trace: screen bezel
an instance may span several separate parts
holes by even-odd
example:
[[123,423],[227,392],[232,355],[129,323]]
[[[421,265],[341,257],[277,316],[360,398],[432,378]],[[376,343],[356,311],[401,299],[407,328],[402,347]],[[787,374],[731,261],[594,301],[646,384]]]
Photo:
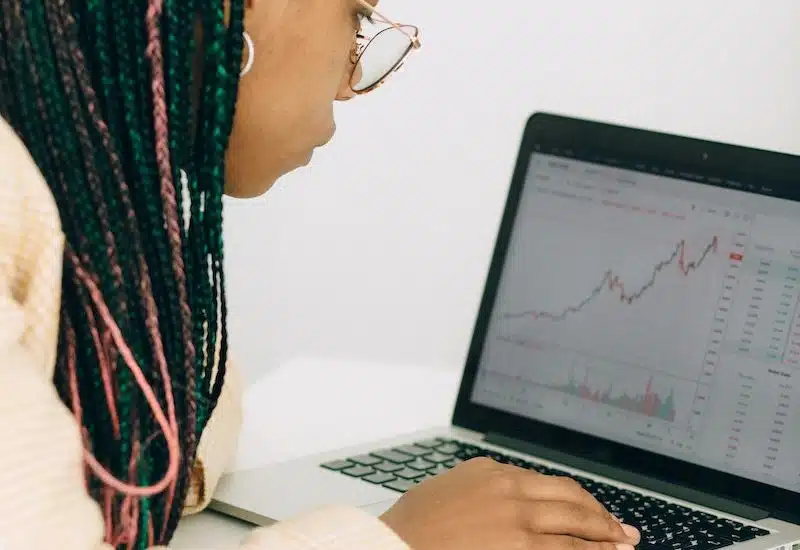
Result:
[[494,433],[545,446],[673,484],[691,487],[699,491],[769,511],[771,516],[800,524],[800,494],[766,484],[565,428],[527,418],[472,402],[471,396],[514,222],[532,154],[538,152],[598,162],[699,181],[711,185],[800,201],[800,156],[774,152],[548,113],[538,112],[530,116],[524,130],[481,301],[452,418],[453,425],[484,433]]

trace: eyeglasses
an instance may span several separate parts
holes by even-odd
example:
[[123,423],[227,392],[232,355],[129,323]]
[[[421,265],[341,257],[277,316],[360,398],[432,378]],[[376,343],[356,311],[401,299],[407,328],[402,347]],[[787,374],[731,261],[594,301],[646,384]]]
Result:
[[[362,18],[362,27],[357,35],[351,58],[353,68],[350,80],[350,87],[355,94],[365,94],[382,85],[391,74],[401,69],[412,51],[420,48],[419,29],[415,26],[395,23],[376,11],[366,0],[357,0],[364,8],[369,17]],[[364,20],[369,26],[378,27],[376,21],[389,26],[370,34],[365,29]]]

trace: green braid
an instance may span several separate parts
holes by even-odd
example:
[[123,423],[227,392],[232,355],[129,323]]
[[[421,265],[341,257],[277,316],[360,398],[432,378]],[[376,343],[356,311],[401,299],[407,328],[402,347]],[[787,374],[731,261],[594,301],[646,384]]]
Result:
[[[227,18],[221,2],[205,3],[193,0],[51,0],[0,0],[0,111],[27,146],[56,199],[66,240],[57,362],[54,381],[60,396],[82,425],[87,457],[87,486],[107,517],[105,541],[114,546],[140,548],[169,542],[181,514],[200,437],[217,402],[224,378],[227,353],[226,306],[222,225],[225,155],[234,118],[242,52],[243,0],[232,0]],[[139,369],[164,416],[156,415],[134,375]],[[203,44],[195,43],[195,26],[202,25]],[[193,63],[200,60],[202,69],[197,75]],[[171,445],[180,440],[180,457]]]

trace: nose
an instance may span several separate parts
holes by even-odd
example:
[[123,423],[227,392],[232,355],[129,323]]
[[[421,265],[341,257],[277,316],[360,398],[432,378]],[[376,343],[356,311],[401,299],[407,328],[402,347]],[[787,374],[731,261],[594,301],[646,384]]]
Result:
[[338,101],[348,101],[354,98],[356,94],[354,93],[349,85],[349,78],[340,88],[335,99]]
[[362,69],[360,63],[354,67],[352,71],[345,71],[342,79],[339,88],[336,98],[337,101],[348,101],[352,99],[356,96],[352,89],[351,83],[360,81],[362,77]]

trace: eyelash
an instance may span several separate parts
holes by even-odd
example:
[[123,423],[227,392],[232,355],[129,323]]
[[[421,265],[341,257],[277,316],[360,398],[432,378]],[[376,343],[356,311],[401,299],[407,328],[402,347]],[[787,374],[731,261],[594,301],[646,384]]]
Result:
[[372,24],[374,24],[374,20],[372,14],[365,11],[361,11],[356,14],[357,21],[359,25],[360,26],[364,20]]

